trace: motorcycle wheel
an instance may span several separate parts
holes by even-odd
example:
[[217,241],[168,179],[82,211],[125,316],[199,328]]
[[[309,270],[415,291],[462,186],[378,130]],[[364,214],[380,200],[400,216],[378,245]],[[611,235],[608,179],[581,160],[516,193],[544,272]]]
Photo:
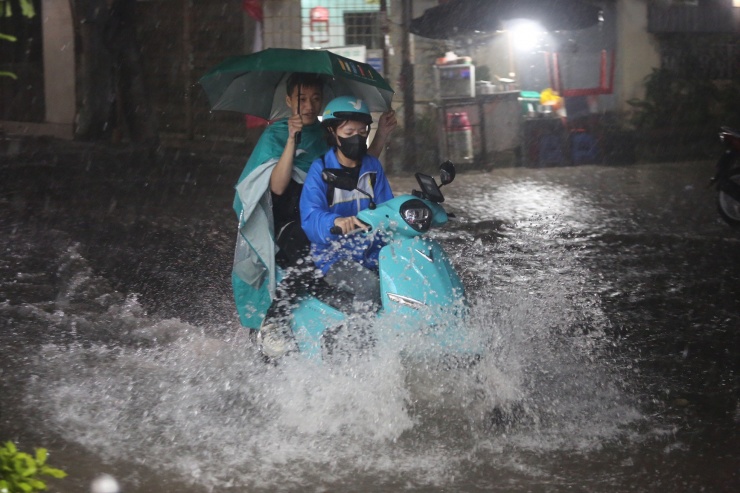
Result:
[[[728,194],[721,190],[718,192],[717,203],[718,211],[724,221],[734,228],[740,228],[740,202],[736,200]],[[740,186],[740,168],[737,168],[729,173],[727,179]]]

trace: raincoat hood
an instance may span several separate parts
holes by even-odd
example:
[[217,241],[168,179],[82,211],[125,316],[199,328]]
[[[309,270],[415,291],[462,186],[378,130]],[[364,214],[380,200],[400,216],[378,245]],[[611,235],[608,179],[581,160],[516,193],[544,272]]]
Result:
[[[257,190],[251,185],[258,185],[252,182],[253,177],[245,182],[248,177],[259,168],[268,164],[270,172],[281,156],[287,142],[288,128],[288,119],[282,119],[274,122],[267,127],[259,140],[237,182],[236,191],[233,207],[238,217],[246,209],[245,205],[254,206],[254,204],[267,189]],[[294,173],[296,168],[305,175],[315,158],[325,153],[328,149],[321,124],[318,122],[311,125],[304,126],[301,133],[301,142],[298,147],[294,161]],[[302,178],[299,183],[303,182]]]

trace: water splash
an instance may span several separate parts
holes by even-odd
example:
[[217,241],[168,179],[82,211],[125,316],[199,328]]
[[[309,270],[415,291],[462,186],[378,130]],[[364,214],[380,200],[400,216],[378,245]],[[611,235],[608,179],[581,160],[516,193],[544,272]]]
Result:
[[[406,368],[401,353],[386,351],[336,367],[308,362],[300,357],[288,358],[276,367],[264,364],[247,338],[215,339],[204,335],[200,329],[174,320],[152,321],[140,316],[134,330],[146,341],[159,341],[151,347],[97,345],[45,346],[39,359],[39,375],[29,397],[34,406],[42,405],[59,433],[111,461],[133,457],[150,468],[170,470],[184,479],[213,488],[236,486],[274,490],[309,483],[318,470],[321,484],[349,482],[358,475],[373,478],[405,478],[413,484],[445,484],[462,466],[462,460],[481,461],[475,449],[499,450],[503,447],[517,450],[590,449],[618,434],[620,427],[639,417],[621,402],[623,396],[593,364],[576,348],[510,324],[502,314],[492,324],[488,308],[473,309],[470,323],[488,334],[489,351],[474,368],[454,371],[428,366]],[[508,413],[501,422],[492,412],[498,409]],[[130,306],[120,311],[131,317]],[[516,320],[516,309],[506,315]]]
[[[60,253],[61,273],[55,310],[42,303],[25,306],[25,313],[6,304],[1,307],[30,322],[67,335],[45,343],[29,371],[35,375],[27,387],[26,405],[44,415],[43,426],[112,463],[129,463],[213,491],[233,488],[254,491],[294,491],[308,484],[329,490],[352,485],[399,487],[450,487],[493,467],[500,474],[535,476],[544,473],[536,457],[553,451],[586,453],[623,437],[640,417],[621,384],[621,373],[603,357],[605,320],[595,299],[583,294],[578,265],[565,256],[533,254],[515,238],[504,247],[481,242],[471,244],[478,258],[485,258],[487,248],[506,253],[479,276],[494,276],[502,261],[519,267],[497,290],[475,290],[463,331],[483,349],[476,364],[459,369],[408,358],[403,350],[421,342],[411,335],[392,344],[379,344],[372,353],[334,365],[319,364],[294,356],[275,366],[264,363],[247,333],[148,315],[135,295],[121,296],[94,274],[75,247]],[[379,332],[391,330],[391,326],[373,325]]]

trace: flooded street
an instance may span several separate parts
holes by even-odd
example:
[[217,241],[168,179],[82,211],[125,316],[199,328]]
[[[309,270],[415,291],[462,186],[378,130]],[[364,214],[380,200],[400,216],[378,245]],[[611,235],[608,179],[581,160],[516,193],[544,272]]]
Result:
[[[455,220],[434,233],[452,257],[472,302],[466,328],[485,348],[478,364],[465,370],[409,365],[395,348],[382,347],[372,356],[335,369],[291,358],[279,366],[265,365],[236,319],[229,283],[236,223],[231,204],[241,160],[215,153],[169,150],[152,159],[142,151],[112,151],[74,144],[0,158],[0,272],[0,440],[13,439],[21,448],[48,447],[51,465],[65,469],[70,477],[52,482],[52,492],[81,493],[101,471],[118,477],[126,493],[172,492],[381,491],[458,492],[739,492],[740,234],[720,221],[708,182],[714,162],[500,169],[489,172],[463,172],[442,190]],[[416,184],[411,176],[392,176],[394,193],[408,192]]]

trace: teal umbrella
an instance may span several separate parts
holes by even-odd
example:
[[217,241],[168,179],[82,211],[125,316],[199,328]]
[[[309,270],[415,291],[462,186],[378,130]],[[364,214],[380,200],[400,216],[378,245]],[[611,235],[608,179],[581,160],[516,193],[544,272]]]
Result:
[[294,72],[318,73],[324,80],[324,99],[326,103],[335,97],[347,95],[363,99],[371,111],[381,112],[390,109],[394,92],[380,74],[368,64],[355,61],[324,50],[309,50],[270,48],[253,54],[228,58],[207,72],[199,81],[209,100],[212,110],[224,110],[235,111],[267,119],[272,119],[290,116],[290,111],[285,102],[287,77]]

